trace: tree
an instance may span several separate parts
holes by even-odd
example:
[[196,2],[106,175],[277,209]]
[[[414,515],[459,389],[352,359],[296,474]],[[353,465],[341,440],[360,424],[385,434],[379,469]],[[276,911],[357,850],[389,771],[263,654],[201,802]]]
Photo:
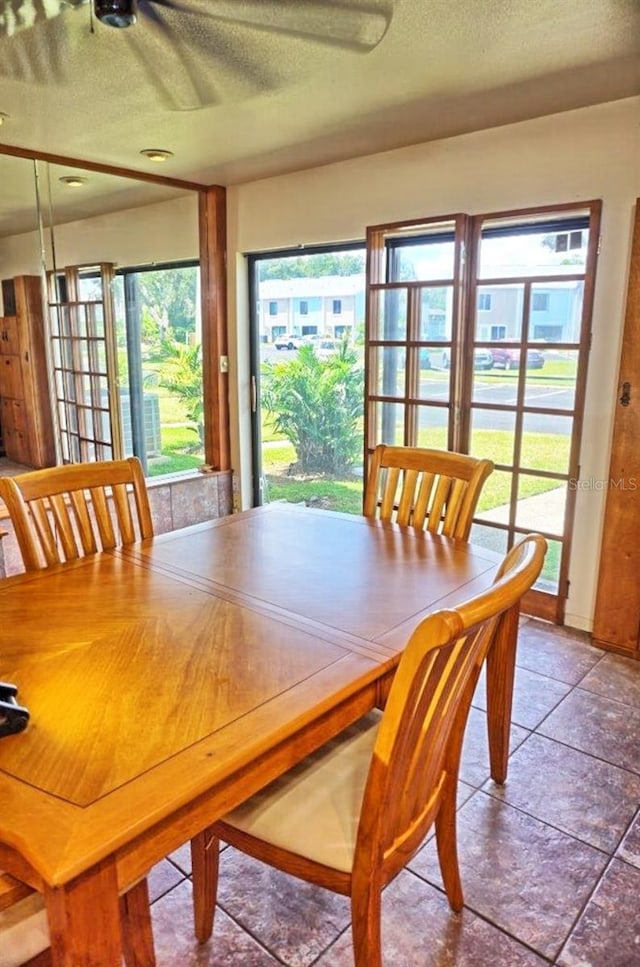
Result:
[[358,253],[324,253],[320,254],[266,260],[260,263],[259,269],[261,282],[273,279],[312,278],[331,276],[348,276],[364,274],[365,268],[365,255]]
[[319,358],[312,344],[302,345],[295,359],[282,363],[267,363],[263,365],[264,382],[263,401],[275,429],[284,434],[294,447],[301,470],[307,473],[324,473],[339,476],[349,471],[361,453],[362,437],[360,426],[363,409],[364,376],[354,351],[345,340],[337,352],[325,359]]
[[196,305],[198,294],[197,267],[181,267],[172,269],[157,270],[138,273],[138,283],[142,315],[143,333],[148,337],[155,332],[161,338],[168,338],[171,334],[181,342],[187,342],[187,333],[195,331]]

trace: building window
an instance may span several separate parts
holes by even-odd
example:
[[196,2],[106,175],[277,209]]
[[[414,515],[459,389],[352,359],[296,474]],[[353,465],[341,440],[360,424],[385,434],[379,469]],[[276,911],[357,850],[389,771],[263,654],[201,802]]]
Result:
[[586,243],[583,239],[583,231],[573,231],[566,233],[560,233],[556,235],[555,242],[555,251],[560,253],[572,250],[579,250],[583,248]]
[[332,304],[333,308],[332,310],[334,315],[339,315],[342,311],[342,299],[334,299]]
[[549,305],[549,293],[534,292],[532,295],[532,311],[548,311]]
[[506,326],[502,325],[496,325],[491,327],[491,333],[490,337],[491,341],[495,341],[502,340],[506,339]]
[[276,316],[278,313],[278,303],[275,301],[270,301],[269,304],[269,315],[272,316]]
[[308,315],[308,303],[306,300],[302,300],[300,303],[299,311],[301,315]]
[[487,311],[491,310],[492,297],[490,293],[478,293],[478,310]]

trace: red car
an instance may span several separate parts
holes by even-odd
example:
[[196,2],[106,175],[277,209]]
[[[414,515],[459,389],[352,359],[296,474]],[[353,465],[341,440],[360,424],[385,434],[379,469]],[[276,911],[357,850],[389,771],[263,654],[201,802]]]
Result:
[[[515,347],[511,348],[507,347],[497,347],[491,346],[491,352],[493,359],[493,367],[508,370],[518,369],[520,366],[520,347]],[[543,354],[539,350],[531,349],[526,349],[526,369],[543,369],[545,361]]]

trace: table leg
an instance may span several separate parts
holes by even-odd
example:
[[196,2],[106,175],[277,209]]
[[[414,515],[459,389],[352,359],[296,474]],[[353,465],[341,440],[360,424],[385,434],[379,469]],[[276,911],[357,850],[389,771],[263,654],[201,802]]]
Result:
[[70,883],[58,888],[46,888],[45,894],[51,938],[52,967],[122,967],[122,942],[120,920],[120,907],[115,866],[111,863],[105,862]]
[[496,783],[502,784],[506,781],[508,764],[509,745],[519,614],[519,607],[517,606],[504,613],[500,620],[494,640],[487,656],[487,708],[488,730],[491,776]]

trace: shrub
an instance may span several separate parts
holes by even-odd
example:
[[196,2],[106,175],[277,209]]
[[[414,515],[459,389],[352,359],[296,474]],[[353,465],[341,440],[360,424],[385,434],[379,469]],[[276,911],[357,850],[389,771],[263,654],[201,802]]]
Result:
[[320,359],[311,343],[303,345],[293,360],[281,363],[264,363],[263,368],[263,402],[269,418],[277,432],[282,433],[294,447],[301,472],[307,473],[324,473],[338,476],[347,472],[361,455],[362,445],[361,421],[363,409],[364,377],[355,352],[344,340],[338,351],[325,359]]

